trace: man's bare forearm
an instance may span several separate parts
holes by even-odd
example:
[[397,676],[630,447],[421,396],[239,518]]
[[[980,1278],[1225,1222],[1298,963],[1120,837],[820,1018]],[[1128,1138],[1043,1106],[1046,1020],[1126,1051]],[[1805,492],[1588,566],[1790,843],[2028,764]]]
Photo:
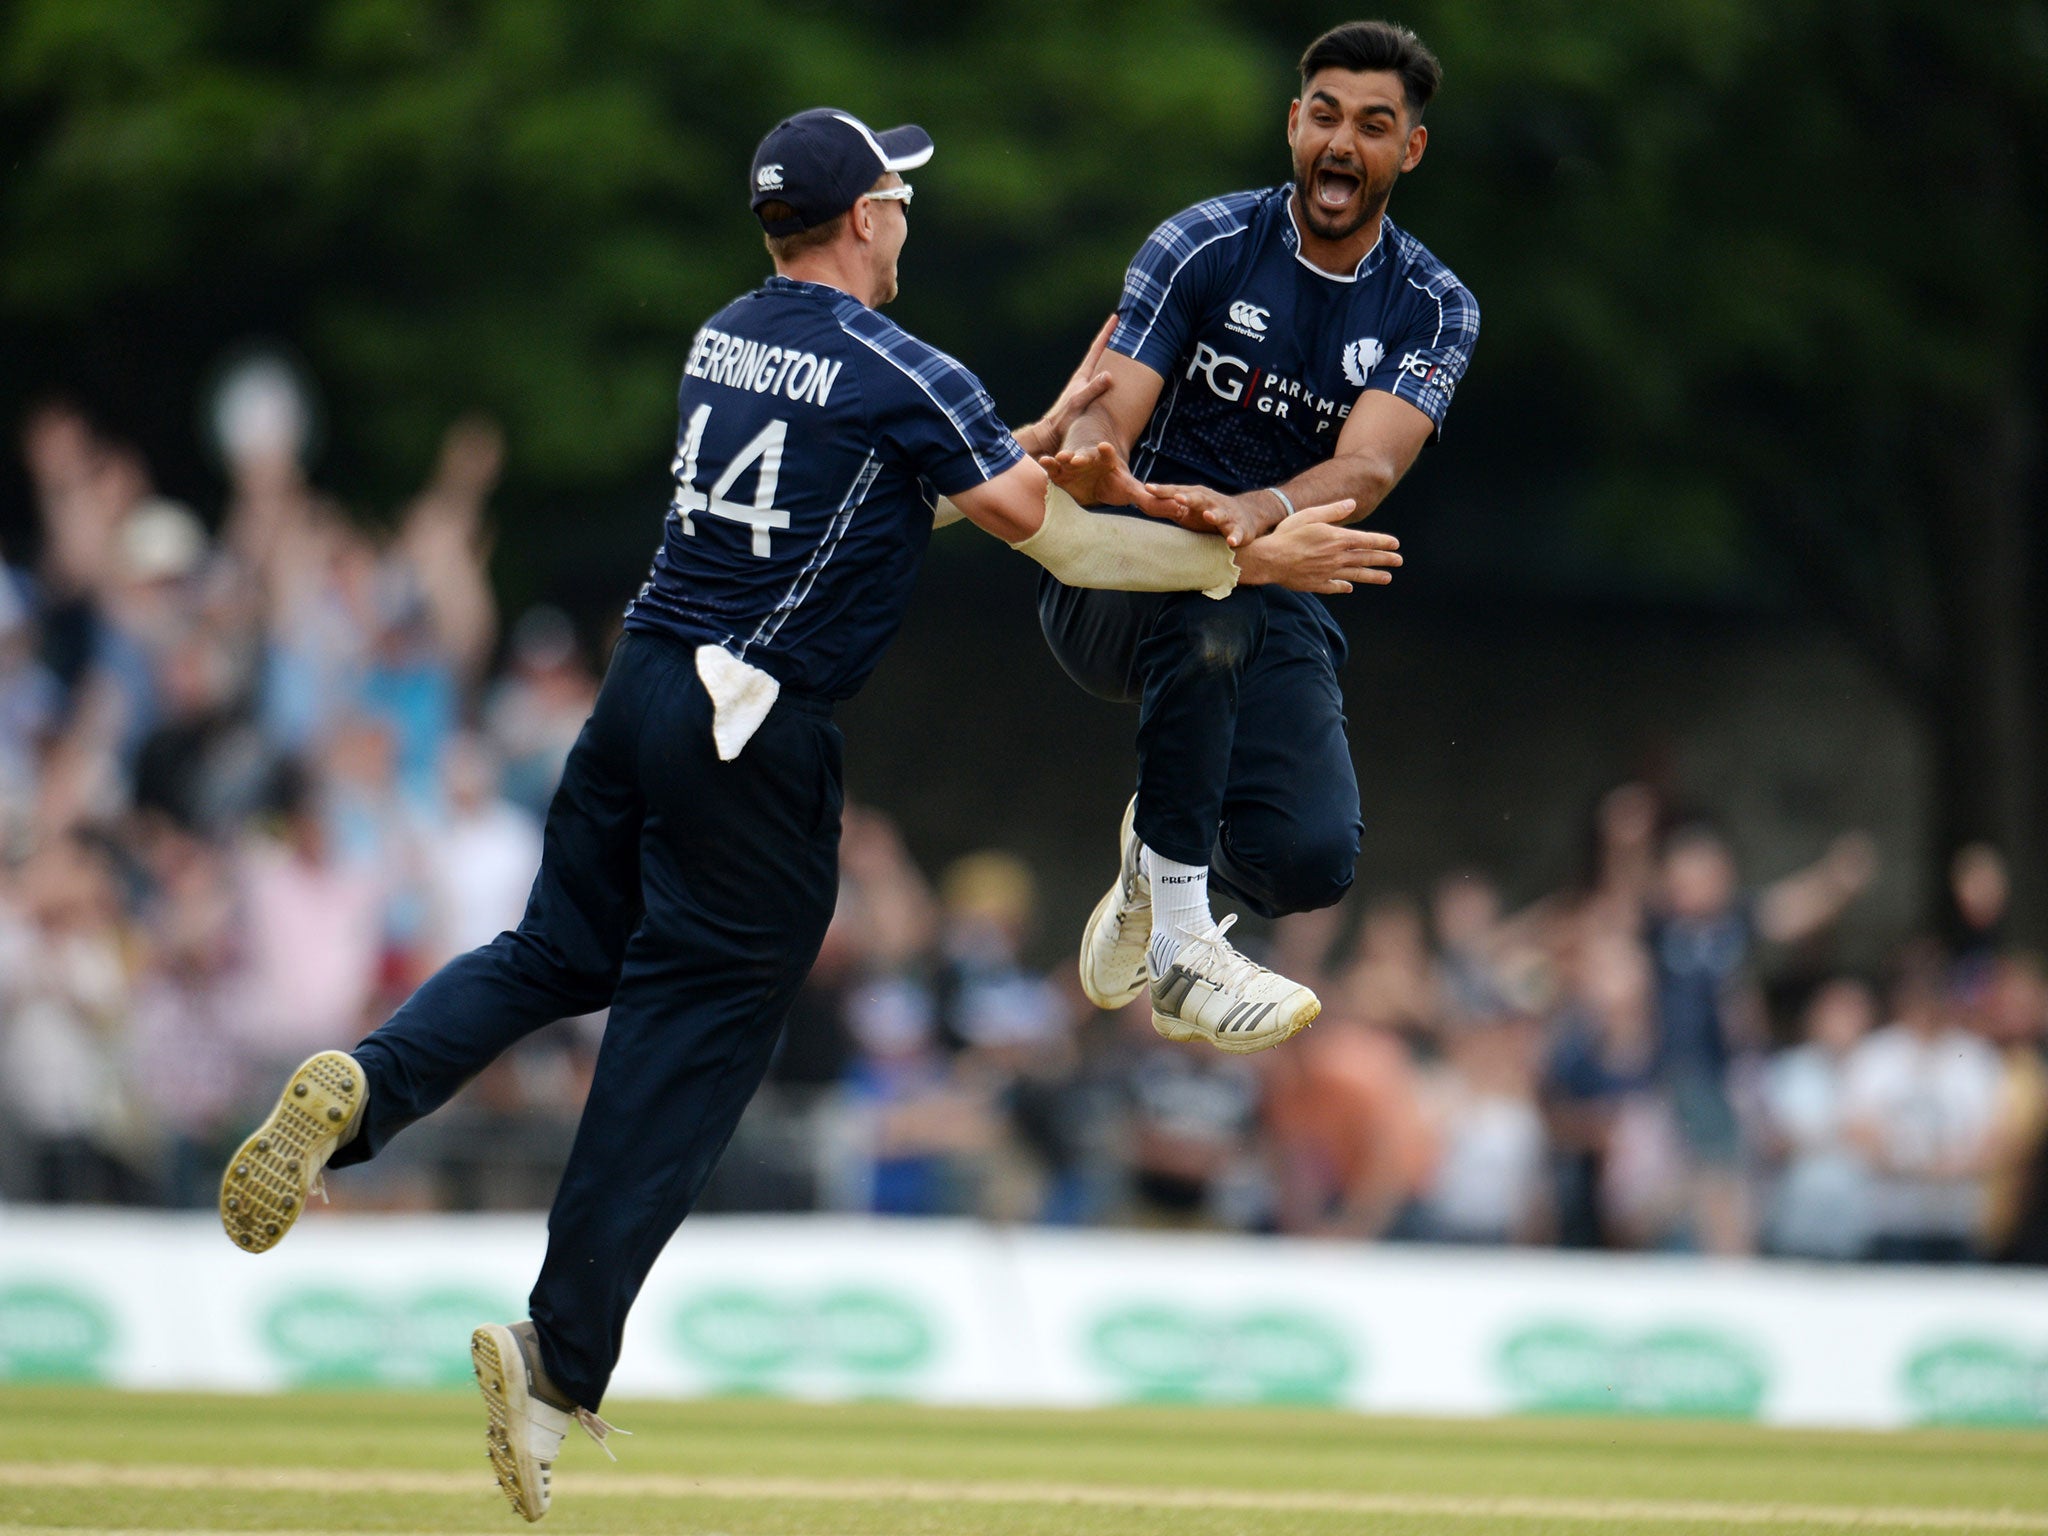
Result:
[[1127,461],[1135,434],[1128,436],[1109,411],[1098,404],[1090,406],[1071,424],[1058,448],[1062,450],[1092,449],[1102,442],[1110,442]]
[[1279,487],[1297,507],[1308,505],[1320,505],[1342,499],[1353,499],[1357,508],[1350,521],[1358,521],[1371,514],[1402,478],[1401,468],[1377,453],[1340,454],[1291,478]]
[[1175,519],[1193,527],[1209,526],[1224,534],[1236,548],[1274,532],[1290,515],[1312,508],[1349,503],[1344,522],[1355,523],[1370,514],[1398,482],[1404,467],[1375,452],[1342,453],[1277,485],[1258,487],[1225,498],[1200,486],[1153,486],[1153,493],[1176,498],[1188,509],[1188,517]]
[[[1276,486],[1295,510],[1351,498],[1357,506],[1346,522],[1357,522],[1370,515],[1401,479],[1401,471],[1381,456],[1368,454],[1340,454]],[[1259,532],[1271,531],[1288,513],[1287,505],[1265,488],[1248,493],[1264,522]]]

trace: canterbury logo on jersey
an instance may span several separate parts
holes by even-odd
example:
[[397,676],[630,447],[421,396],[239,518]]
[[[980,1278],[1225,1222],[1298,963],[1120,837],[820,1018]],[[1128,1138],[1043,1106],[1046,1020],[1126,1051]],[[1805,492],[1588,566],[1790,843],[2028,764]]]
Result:
[[1228,310],[1227,329],[1259,341],[1264,341],[1270,311],[1242,300],[1230,303]]
[[781,348],[732,335],[707,327],[699,335],[683,372],[689,377],[765,395],[780,395],[792,401],[824,406],[844,364],[842,360],[822,359],[810,351]]

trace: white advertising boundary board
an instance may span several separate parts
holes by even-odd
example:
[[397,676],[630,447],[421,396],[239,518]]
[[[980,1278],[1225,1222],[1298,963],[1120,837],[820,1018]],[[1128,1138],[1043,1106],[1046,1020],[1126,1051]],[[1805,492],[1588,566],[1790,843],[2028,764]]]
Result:
[[[657,1265],[634,1311],[614,1395],[660,1397],[743,1391],[822,1400],[875,1397],[955,1404],[1085,1406],[1137,1401],[1317,1403],[1373,1412],[1457,1415],[1551,1412],[1710,1416],[1829,1427],[1964,1423],[2048,1425],[2048,1273],[1850,1268],[1679,1258],[1389,1246],[831,1218],[708,1218],[691,1222]],[[467,1333],[477,1321],[518,1317],[546,1237],[539,1217],[311,1217],[276,1252],[254,1259],[229,1247],[209,1215],[24,1211],[0,1209],[0,1384],[73,1379],[142,1388],[265,1390],[294,1386],[437,1386],[467,1380]]]

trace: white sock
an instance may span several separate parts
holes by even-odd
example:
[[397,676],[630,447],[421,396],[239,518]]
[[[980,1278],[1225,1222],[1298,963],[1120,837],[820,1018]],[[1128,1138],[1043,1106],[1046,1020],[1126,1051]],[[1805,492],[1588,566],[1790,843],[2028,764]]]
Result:
[[1148,950],[1149,969],[1155,978],[1166,974],[1188,933],[1207,929],[1212,923],[1208,892],[1208,866],[1175,863],[1146,846],[1142,851],[1142,866],[1150,884],[1152,904],[1152,935]]

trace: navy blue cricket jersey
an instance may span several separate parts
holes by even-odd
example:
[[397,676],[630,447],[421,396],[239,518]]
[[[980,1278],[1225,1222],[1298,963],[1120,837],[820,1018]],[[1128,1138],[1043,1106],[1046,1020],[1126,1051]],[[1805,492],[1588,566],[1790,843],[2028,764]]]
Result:
[[1328,274],[1303,258],[1286,186],[1205,201],[1168,219],[1150,236],[1129,266],[1111,348],[1150,367],[1165,379],[1161,399],[1133,452],[1133,469],[1143,480],[1207,485],[1232,494],[1284,481],[1333,455],[1344,422],[1363,391],[1384,389],[1424,411],[1439,428],[1477,339],[1480,312],[1472,294],[1417,240],[1384,218],[1379,240],[1351,275]]
[[1014,466],[1024,456],[979,381],[963,366],[840,290],[777,276],[720,311],[696,334],[681,383],[674,495],[650,575],[626,611],[625,626],[716,645],[771,674],[786,688],[840,700],[856,693],[899,628],[931,530],[935,497],[969,490]]

